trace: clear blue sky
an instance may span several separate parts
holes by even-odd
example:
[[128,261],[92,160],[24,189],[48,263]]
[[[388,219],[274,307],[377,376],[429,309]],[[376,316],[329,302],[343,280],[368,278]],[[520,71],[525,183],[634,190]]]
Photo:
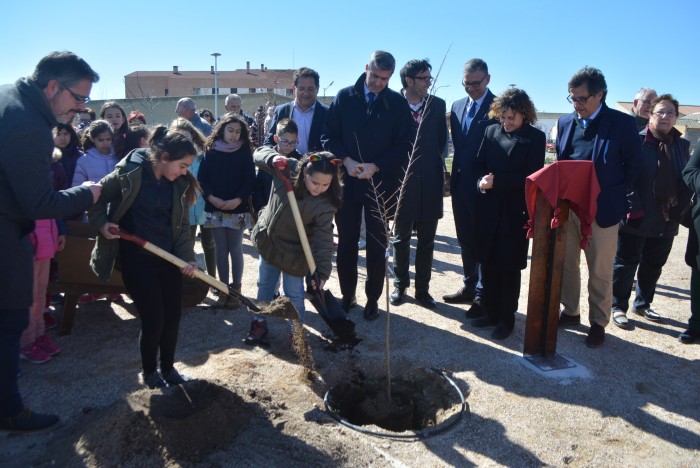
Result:
[[605,74],[609,89],[608,102],[631,101],[639,87],[650,86],[661,92],[670,92],[684,104],[700,105],[700,49],[695,45],[700,14],[699,0],[636,1],[626,0],[595,0],[583,2],[504,0],[500,1],[438,0],[311,2],[251,1],[221,2],[179,1],[157,2],[124,0],[113,3],[62,3],[39,1],[14,1],[3,6],[3,25],[0,29],[3,63],[0,69],[0,84],[14,82],[18,77],[30,74],[39,59],[52,50],[70,50],[85,58],[102,77],[91,92],[94,99],[124,98],[124,75],[137,70],[170,70],[174,64],[182,70],[209,70],[214,62],[209,53],[219,52],[219,70],[243,69],[248,60],[254,68],[263,63],[270,69],[310,66],[321,74],[321,93],[333,94],[356,81],[373,49],[385,49],[396,56],[397,70],[389,87],[400,89],[398,70],[409,58],[429,58],[436,72],[445,59],[435,93],[449,104],[466,95],[460,84],[465,60],[480,56],[490,65],[491,89],[496,95],[512,83],[528,91],[539,111],[568,112],[572,108],[566,101],[567,83],[572,74],[584,65],[596,66]]

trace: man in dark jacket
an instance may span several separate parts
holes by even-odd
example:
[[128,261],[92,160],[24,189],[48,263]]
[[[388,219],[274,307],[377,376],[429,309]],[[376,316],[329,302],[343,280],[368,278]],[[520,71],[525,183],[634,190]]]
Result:
[[17,432],[29,432],[44,429],[58,423],[58,416],[37,414],[24,407],[17,383],[20,338],[29,321],[29,308],[32,303],[34,250],[30,238],[36,219],[60,218],[84,211],[96,201],[101,191],[101,186],[89,183],[54,193],[50,173],[50,168],[54,145],[52,130],[58,123],[70,123],[76,113],[84,111],[92,85],[99,77],[84,60],[69,52],[53,52],[40,61],[31,77],[18,80],[15,85],[0,92],[0,257],[4,263],[0,273],[0,431]]
[[394,283],[395,288],[390,297],[392,304],[397,305],[403,302],[405,291],[410,282],[409,273],[410,242],[413,228],[415,228],[418,240],[415,258],[415,298],[418,303],[427,308],[435,308],[436,302],[429,293],[435,237],[438,221],[443,215],[444,157],[447,141],[446,105],[444,100],[428,94],[432,81],[431,66],[427,60],[410,60],[400,71],[403,93],[408,102],[417,135],[408,173],[408,177],[394,225],[393,254],[395,276]]
[[[354,305],[357,282],[358,245],[363,207],[367,234],[367,254],[366,258],[367,276],[365,287],[367,300],[363,316],[369,321],[378,318],[378,300],[381,296],[386,265],[385,254],[387,246],[387,227],[377,216],[377,210],[388,209],[392,204],[391,197],[399,187],[410,150],[412,128],[411,115],[405,98],[387,87],[395,68],[395,59],[390,53],[383,51],[374,51],[365,70],[354,85],[340,90],[329,109],[322,138],[323,148],[343,160],[344,180],[344,202],[336,216],[339,235],[337,257],[337,267],[344,307],[347,311]],[[377,206],[375,199],[375,189],[385,200],[384,206]]]
[[298,127],[298,141],[296,149],[301,155],[311,152],[322,150],[321,137],[328,108],[317,100],[320,83],[320,78],[318,72],[306,67],[302,67],[294,72],[293,79],[294,100],[279,106],[275,110],[265,142],[266,146],[275,146],[274,137],[276,130],[277,123],[284,118],[292,119]]

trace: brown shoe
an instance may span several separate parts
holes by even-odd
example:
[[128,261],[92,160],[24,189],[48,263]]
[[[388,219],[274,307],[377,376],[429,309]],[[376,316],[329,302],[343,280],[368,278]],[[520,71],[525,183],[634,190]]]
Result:
[[580,325],[580,315],[569,315],[562,312],[559,317],[559,327],[573,326]]
[[588,334],[585,340],[585,343],[588,348],[597,348],[602,346],[605,340],[605,329],[600,325],[594,323],[591,326]]

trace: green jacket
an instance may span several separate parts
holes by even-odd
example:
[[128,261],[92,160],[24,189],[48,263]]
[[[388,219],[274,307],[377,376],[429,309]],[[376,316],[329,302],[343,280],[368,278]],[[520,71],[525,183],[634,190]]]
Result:
[[[258,168],[273,175],[273,191],[268,204],[261,212],[258,220],[250,235],[254,246],[265,261],[286,273],[303,277],[309,269],[303,250],[284,185],[270,166],[273,157],[280,154],[273,148],[263,146],[255,151],[254,160]],[[306,192],[297,202],[316,266],[321,279],[327,280],[331,275],[333,246],[332,223],[336,210],[327,196],[322,195],[315,197]],[[294,173],[298,161],[289,159],[290,172]]]
[[[117,164],[114,171],[103,178],[100,182],[103,188],[99,199],[88,212],[90,223],[98,229],[109,221],[118,224],[125,213],[131,206],[140,188],[143,171],[143,163],[147,161],[147,149],[133,151]],[[189,220],[189,207],[186,201],[185,193],[189,186],[187,180],[183,177],[179,177],[174,181],[173,200],[173,207],[171,215],[171,223],[174,242],[173,254],[187,262],[195,261],[193,243],[190,235]],[[117,258],[119,254],[119,240],[109,240],[98,234],[91,256],[90,265],[94,273],[103,281],[109,281]]]

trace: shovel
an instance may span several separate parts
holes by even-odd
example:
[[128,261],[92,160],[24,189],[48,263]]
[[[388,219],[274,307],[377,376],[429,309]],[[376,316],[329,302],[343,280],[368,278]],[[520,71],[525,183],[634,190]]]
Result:
[[313,306],[338,338],[340,342],[353,344],[357,342],[355,331],[355,324],[348,317],[341,305],[329,290],[319,290],[318,286],[321,282],[306,234],[294,193],[288,166],[284,162],[272,163],[276,173],[284,185],[306,259],[313,279],[315,283],[311,300]]
[[[110,228],[111,233],[136,244],[148,251],[180,268],[190,265],[183,260],[153,244],[138,236],[116,228]],[[249,299],[233,288],[200,270],[196,270],[196,277],[202,281],[217,289],[223,293],[237,298],[251,310],[255,312],[261,312],[261,309],[257,306]]]

